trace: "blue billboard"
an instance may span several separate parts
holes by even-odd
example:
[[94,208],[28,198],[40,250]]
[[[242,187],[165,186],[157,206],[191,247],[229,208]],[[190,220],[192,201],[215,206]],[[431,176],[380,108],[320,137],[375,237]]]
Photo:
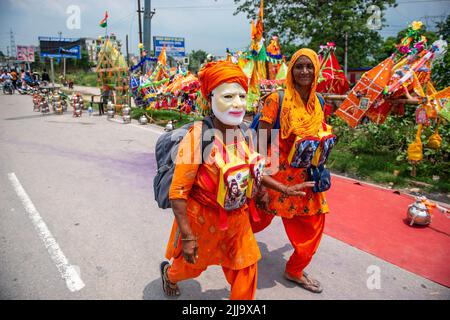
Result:
[[40,49],[40,57],[61,58],[68,58],[81,59],[81,39],[71,38],[47,37],[39,37]]
[[153,36],[153,43],[155,52],[155,56],[159,56],[165,44],[166,47],[166,52],[167,56],[170,56],[175,58],[179,57],[180,58],[186,56],[185,49],[185,39],[177,37],[171,37]]

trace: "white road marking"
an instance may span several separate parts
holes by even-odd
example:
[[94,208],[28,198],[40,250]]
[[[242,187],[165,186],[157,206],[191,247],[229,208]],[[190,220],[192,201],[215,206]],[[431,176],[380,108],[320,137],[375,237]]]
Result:
[[108,119],[106,120],[118,123],[123,124],[123,121],[120,121],[116,119],[112,118],[113,119]]
[[162,135],[164,132],[147,126],[141,125],[132,124],[130,125],[144,130],[150,131],[159,135]]
[[64,279],[69,290],[73,292],[81,290],[85,285],[73,265],[70,265],[67,259],[53,236],[29,197],[14,173],[9,173],[8,177],[11,183],[22,203],[39,236],[43,242],[51,258],[55,264],[63,279]]
[[[126,124],[126,125],[138,128],[145,130],[150,131],[159,135],[162,135],[164,132],[160,130],[155,129],[148,126],[138,125],[130,123],[128,124]],[[113,118],[114,119],[108,119],[109,121],[116,122],[116,123],[123,124],[123,121],[118,120]]]

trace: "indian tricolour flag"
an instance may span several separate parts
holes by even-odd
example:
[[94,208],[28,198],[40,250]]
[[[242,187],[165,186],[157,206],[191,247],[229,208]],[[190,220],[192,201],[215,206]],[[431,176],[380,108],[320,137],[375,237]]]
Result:
[[106,28],[107,26],[107,22],[108,14],[106,10],[105,15],[105,17],[101,21],[99,25],[101,26],[99,27]]

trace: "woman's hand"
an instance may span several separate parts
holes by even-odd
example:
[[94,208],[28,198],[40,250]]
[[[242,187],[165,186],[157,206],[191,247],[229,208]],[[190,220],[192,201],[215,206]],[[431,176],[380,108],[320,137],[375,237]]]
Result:
[[315,183],[314,181],[308,181],[306,182],[290,186],[285,186],[285,188],[282,192],[289,196],[303,196],[307,194],[303,191],[302,190],[309,187],[314,187]]
[[264,176],[262,180],[262,184],[266,187],[267,187],[282,193],[288,196],[302,196],[306,195],[306,193],[302,191],[300,190],[302,190],[309,187],[314,187],[315,183],[314,181],[306,181],[306,182],[290,186],[281,183],[269,176]]
[[256,204],[259,208],[266,209],[268,208],[268,205],[270,201],[270,198],[268,193],[265,187],[261,185],[255,197],[255,200]]
[[182,239],[182,253],[184,258],[187,263],[194,264],[197,262],[198,256],[198,247],[197,240],[194,238],[188,238],[186,239]]

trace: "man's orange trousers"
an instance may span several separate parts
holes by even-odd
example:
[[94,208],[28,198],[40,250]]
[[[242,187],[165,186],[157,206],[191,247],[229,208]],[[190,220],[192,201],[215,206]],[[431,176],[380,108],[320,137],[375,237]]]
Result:
[[[254,300],[257,284],[257,265],[256,263],[244,269],[234,270],[227,268],[221,267],[228,282],[231,286],[230,300]],[[181,254],[176,258],[175,258],[168,270],[168,277],[170,282],[175,283],[184,280],[196,278],[206,269],[197,269],[192,267],[193,265],[186,262]]]

